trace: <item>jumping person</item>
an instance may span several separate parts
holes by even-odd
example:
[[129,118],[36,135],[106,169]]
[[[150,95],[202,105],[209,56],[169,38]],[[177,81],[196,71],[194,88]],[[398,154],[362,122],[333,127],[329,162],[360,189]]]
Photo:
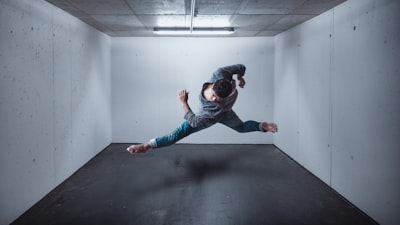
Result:
[[130,145],[127,149],[131,154],[138,153],[143,153],[152,148],[158,148],[168,146],[173,144],[187,136],[193,133],[209,127],[217,123],[223,124],[241,133],[257,131],[264,132],[270,132],[274,133],[278,131],[276,123],[258,122],[251,120],[244,122],[240,119],[232,109],[238,95],[236,88],[236,81],[232,78],[235,74],[239,87],[243,88],[245,84],[244,76],[246,68],[242,63],[230,66],[222,67],[215,71],[210,79],[204,83],[200,95],[200,108],[197,114],[193,113],[188,103],[188,98],[189,92],[185,90],[180,91],[179,95],[179,99],[182,104],[184,112],[184,121],[180,126],[170,133],[164,136],[152,139],[148,142],[136,145]]

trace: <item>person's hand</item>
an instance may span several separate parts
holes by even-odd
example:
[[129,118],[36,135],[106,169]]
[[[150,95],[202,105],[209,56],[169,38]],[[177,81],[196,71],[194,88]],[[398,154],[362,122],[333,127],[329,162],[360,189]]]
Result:
[[238,83],[239,87],[243,88],[246,82],[245,82],[244,78],[237,78],[237,79],[239,83],[239,85]]
[[183,90],[179,92],[179,99],[181,103],[187,103],[188,99],[188,96],[189,92],[185,90]]

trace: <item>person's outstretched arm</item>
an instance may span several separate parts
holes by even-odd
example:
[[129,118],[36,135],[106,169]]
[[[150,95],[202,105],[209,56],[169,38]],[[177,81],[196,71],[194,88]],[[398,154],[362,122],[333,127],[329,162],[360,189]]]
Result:
[[233,75],[236,75],[236,79],[237,77],[239,87],[243,88],[245,84],[245,81],[243,77],[245,73],[246,69],[246,67],[242,64],[234,64],[236,65],[232,65],[218,68],[213,74],[211,81],[215,81],[221,79],[233,80]]
[[185,114],[191,111],[191,109],[188,103],[188,96],[189,92],[187,90],[184,90],[180,91],[179,95],[179,99],[182,104],[184,112],[185,112]]
[[201,126],[207,123],[209,119],[203,116],[199,116],[193,113],[188,103],[188,96],[189,92],[186,90],[182,90],[179,94],[179,99],[182,104],[183,109],[185,114],[184,117],[185,121],[186,119],[192,127],[196,127]]

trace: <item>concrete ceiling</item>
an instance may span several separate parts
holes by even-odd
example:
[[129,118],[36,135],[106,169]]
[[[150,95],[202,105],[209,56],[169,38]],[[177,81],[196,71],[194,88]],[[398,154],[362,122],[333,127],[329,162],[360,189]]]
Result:
[[105,33],[111,36],[118,36],[145,37],[158,36],[153,33],[154,27],[182,27],[189,28],[192,23],[192,11],[193,13],[193,28],[210,27],[233,27],[236,32],[230,36],[244,37],[261,36],[273,36],[314,17],[328,10],[345,1],[346,0],[195,0],[195,7],[193,11],[191,7],[192,0],[46,0],[64,10],[88,24]]

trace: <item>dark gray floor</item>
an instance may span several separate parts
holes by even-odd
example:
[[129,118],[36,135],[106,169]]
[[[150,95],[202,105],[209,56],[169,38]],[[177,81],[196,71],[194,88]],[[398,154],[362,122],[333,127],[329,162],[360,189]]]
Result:
[[177,225],[255,225],[339,224],[364,225],[376,223],[344,200],[328,187],[285,155],[273,145],[175,145],[165,148],[151,151],[142,155],[131,156],[126,150],[127,144],[112,144],[69,179],[49,194],[12,224],[70,224],[123,225],[127,224],[140,225],[172,224]]

